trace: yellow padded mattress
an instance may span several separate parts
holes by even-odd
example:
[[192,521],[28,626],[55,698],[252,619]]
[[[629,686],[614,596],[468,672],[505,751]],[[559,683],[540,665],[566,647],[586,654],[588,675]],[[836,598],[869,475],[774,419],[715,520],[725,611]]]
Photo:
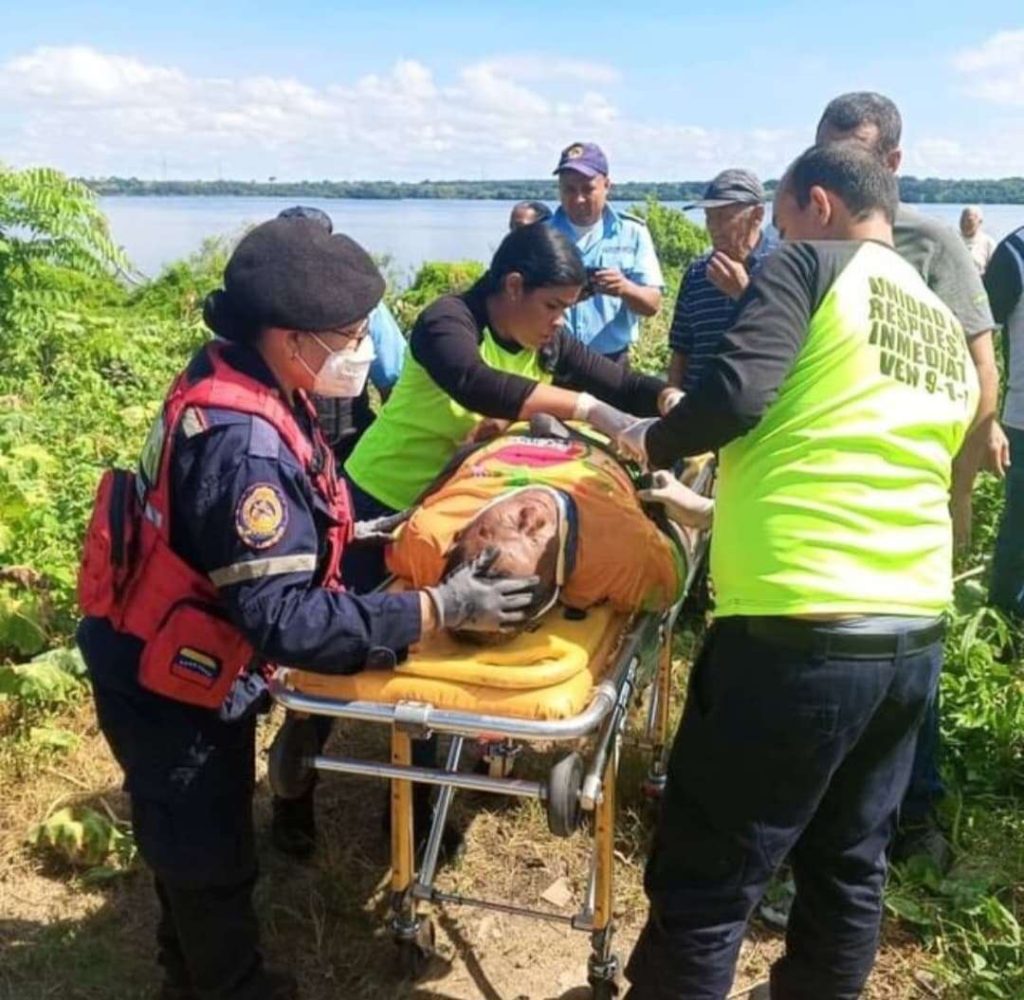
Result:
[[629,617],[602,606],[590,609],[582,620],[568,619],[560,605],[546,615],[536,630],[522,634],[504,645],[489,647],[459,643],[446,634],[435,635],[413,648],[407,661],[394,670],[369,670],[351,675],[327,675],[289,669],[279,675],[286,686],[304,694],[336,700],[387,703],[412,700],[443,708],[499,716],[551,720],[571,717],[586,708],[594,684],[607,673]]

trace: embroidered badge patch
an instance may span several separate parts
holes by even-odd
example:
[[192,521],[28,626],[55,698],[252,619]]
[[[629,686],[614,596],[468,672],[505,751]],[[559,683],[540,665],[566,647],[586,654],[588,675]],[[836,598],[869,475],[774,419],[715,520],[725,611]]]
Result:
[[236,530],[241,540],[249,547],[255,549],[265,549],[277,543],[283,537],[288,521],[287,507],[283,496],[278,488],[268,483],[258,483],[249,487],[239,500],[235,516]]
[[567,159],[574,159],[580,157],[583,153],[584,150],[582,145],[578,144],[574,144],[567,149],[564,154]]

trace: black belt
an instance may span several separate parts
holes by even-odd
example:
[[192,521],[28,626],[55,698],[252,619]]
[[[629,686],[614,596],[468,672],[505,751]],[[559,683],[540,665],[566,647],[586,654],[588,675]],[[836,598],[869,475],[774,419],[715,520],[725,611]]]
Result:
[[945,622],[941,619],[923,627],[899,631],[859,632],[834,628],[835,623],[774,616],[750,616],[734,619],[753,638],[802,652],[816,652],[837,658],[878,658],[919,653],[944,638]]

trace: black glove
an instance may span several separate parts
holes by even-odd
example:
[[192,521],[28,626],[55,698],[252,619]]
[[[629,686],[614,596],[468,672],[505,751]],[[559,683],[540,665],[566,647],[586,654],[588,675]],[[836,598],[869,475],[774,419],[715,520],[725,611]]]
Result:
[[351,544],[376,545],[383,545],[391,543],[394,539],[396,531],[411,515],[411,509],[393,514],[355,522]]
[[480,554],[476,559],[458,568],[438,586],[426,589],[437,610],[440,627],[493,632],[509,628],[526,620],[526,608],[532,603],[539,578],[535,576],[527,578],[501,578],[489,577],[485,574],[498,555],[498,549],[491,548]]

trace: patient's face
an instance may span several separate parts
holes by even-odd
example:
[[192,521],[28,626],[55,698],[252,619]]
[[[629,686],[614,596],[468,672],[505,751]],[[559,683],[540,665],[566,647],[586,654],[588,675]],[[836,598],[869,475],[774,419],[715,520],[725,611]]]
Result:
[[523,576],[540,575],[542,591],[548,583],[554,584],[557,560],[558,509],[554,497],[544,490],[525,490],[495,504],[479,515],[465,528],[460,537],[460,543],[470,559],[491,546],[497,548],[500,553],[490,571],[504,576]]

